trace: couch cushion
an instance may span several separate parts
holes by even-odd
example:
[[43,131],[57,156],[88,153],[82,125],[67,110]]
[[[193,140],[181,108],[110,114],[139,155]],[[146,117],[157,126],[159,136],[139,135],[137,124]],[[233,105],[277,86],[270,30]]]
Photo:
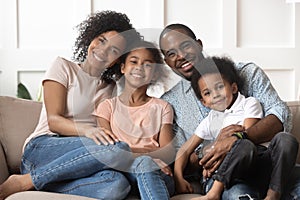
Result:
[[18,173],[19,169],[22,152],[22,148],[25,140],[33,131],[38,121],[42,103],[28,100],[11,97],[4,96],[0,96],[0,141],[2,145],[4,151],[6,155],[6,159],[8,164],[8,168],[10,173]]
[[[53,200],[57,199],[62,200],[66,199],[67,200],[94,200],[96,199],[80,196],[79,196],[64,194],[55,193],[38,191],[24,191],[26,192],[22,192],[16,193],[5,199],[8,200]],[[181,195],[176,195],[171,198],[171,200],[185,200],[197,197],[198,197],[202,196],[198,194],[179,194]],[[132,198],[128,197],[130,198],[126,198],[126,200],[139,200],[136,198]]]
[[56,199],[63,200],[94,200],[96,199],[80,196],[71,195],[65,194],[53,193],[49,192],[33,191],[24,191],[26,192],[22,192],[16,193],[5,199],[8,200],[58,200]]

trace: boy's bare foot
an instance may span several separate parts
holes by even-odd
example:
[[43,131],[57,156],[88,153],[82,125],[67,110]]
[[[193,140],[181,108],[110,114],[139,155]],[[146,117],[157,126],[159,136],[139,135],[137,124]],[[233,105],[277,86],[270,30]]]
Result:
[[26,174],[24,175],[11,175],[4,183],[0,185],[0,200],[3,200],[10,195],[18,192],[25,191],[29,190],[34,188],[31,178],[30,174]]
[[223,183],[216,180],[215,180],[212,187],[206,195],[204,196],[194,198],[191,200],[220,200],[222,192],[223,192],[224,185]]
[[280,193],[275,191],[271,189],[269,189],[267,193],[267,195],[264,200],[280,200],[281,194]]
[[213,186],[209,192],[204,196],[193,198],[191,199],[194,200],[220,200],[222,192],[222,188],[221,190],[218,189],[221,189],[216,186],[217,185],[221,182],[215,181]]

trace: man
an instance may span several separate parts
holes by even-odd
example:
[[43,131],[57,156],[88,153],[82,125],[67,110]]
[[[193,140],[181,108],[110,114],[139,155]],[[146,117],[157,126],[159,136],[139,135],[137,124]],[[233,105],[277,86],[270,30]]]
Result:
[[[287,132],[291,130],[291,118],[290,112],[287,106],[280,98],[262,69],[261,69],[253,63],[239,63],[235,66],[240,76],[244,81],[244,86],[240,91],[246,96],[252,96],[258,99],[263,106],[265,117],[255,125],[245,131],[242,126],[236,125],[231,125],[222,129],[213,149],[202,158],[199,163],[208,171],[212,173],[217,169],[225,156],[237,138],[231,135],[237,132],[241,132],[241,139],[248,139],[257,144],[265,143],[270,141],[268,148],[262,146],[258,146],[257,166],[254,167],[259,171],[253,174],[249,172],[249,179],[237,182],[233,187],[227,188],[223,194],[222,199],[237,199],[244,195],[249,195],[255,198],[263,198],[268,194],[269,199],[279,199],[283,192],[282,187],[287,183],[288,175],[294,167],[298,149],[298,143],[294,137]],[[202,52],[203,48],[201,40],[197,38],[190,28],[182,24],[170,24],[161,33],[159,42],[161,50],[165,57],[165,61],[170,68],[183,78],[173,88],[161,97],[166,100],[172,105],[175,112],[174,131],[176,134],[176,148],[179,148],[193,133],[200,121],[207,116],[209,109],[203,106],[197,99],[191,87],[190,80],[194,67],[201,67],[201,61],[204,57]],[[285,159],[285,165],[276,166],[272,172],[270,162],[280,160]],[[270,177],[280,179],[282,184],[275,185],[270,182]],[[284,133],[279,134],[277,133],[284,131]]]

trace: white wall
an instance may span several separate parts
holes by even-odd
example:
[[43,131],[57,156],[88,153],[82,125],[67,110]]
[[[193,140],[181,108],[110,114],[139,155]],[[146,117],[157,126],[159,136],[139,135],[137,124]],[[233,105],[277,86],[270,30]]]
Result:
[[135,27],[139,29],[149,40],[156,41],[160,32],[165,25],[176,22],[184,23],[191,27],[202,40],[206,54],[215,55],[228,54],[236,61],[254,61],[265,70],[281,97],[285,100],[292,100],[299,98],[300,68],[300,3],[286,3],[286,0],[162,0],[25,0],[0,0],[0,95],[16,96],[17,85],[20,81],[27,86],[34,98],[38,92],[41,80],[45,71],[56,56],[63,56],[69,59],[72,55],[72,46],[77,34],[74,27],[85,18],[88,14],[97,10],[105,10],[110,9],[126,13]]

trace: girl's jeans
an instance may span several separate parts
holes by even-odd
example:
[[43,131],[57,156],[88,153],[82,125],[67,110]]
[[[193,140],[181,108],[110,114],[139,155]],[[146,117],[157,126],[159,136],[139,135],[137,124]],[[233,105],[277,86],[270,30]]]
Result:
[[170,199],[170,195],[173,195],[175,192],[175,187],[173,178],[165,174],[159,169],[158,165],[154,162],[152,158],[148,156],[140,156],[135,159],[127,174],[126,175],[134,187],[137,184],[141,199],[150,199],[165,200]]
[[[44,135],[33,139],[26,145],[21,164],[21,174],[30,173],[34,185],[37,190],[44,190],[70,194],[73,194],[101,199],[124,199],[129,193],[131,186],[124,174],[128,173],[126,170],[130,169],[134,164],[136,159],[133,159],[129,146],[125,143],[119,142],[113,145],[98,145],[91,139],[84,137],[60,137]],[[153,194],[154,199],[163,199],[169,195],[164,182],[161,178],[158,178],[157,167],[155,171],[151,171],[144,173],[140,173],[137,177],[138,185],[142,180],[141,187],[149,187],[151,191],[158,191]],[[141,193],[147,192],[148,188],[142,188]],[[149,196],[142,194],[141,195],[145,200]],[[163,194],[166,196],[161,196]]]

